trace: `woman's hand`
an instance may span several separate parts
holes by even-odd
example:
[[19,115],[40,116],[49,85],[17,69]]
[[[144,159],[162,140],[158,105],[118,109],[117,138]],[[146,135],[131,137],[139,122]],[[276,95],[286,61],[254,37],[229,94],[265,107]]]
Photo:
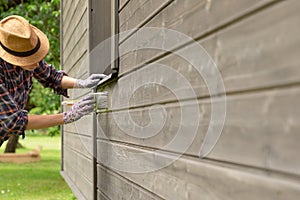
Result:
[[96,101],[95,100],[93,95],[88,95],[77,102],[72,106],[70,111],[64,112],[63,119],[65,124],[73,122],[90,113],[94,110]]
[[106,75],[104,74],[92,74],[92,75],[88,77],[88,78],[84,80],[80,79],[77,79],[76,83],[75,84],[75,88],[91,88],[97,85],[102,79],[106,77]]

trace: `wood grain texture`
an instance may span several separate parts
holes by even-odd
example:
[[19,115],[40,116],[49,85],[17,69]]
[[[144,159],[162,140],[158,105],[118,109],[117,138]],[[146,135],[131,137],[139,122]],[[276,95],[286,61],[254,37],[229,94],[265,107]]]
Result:
[[[64,58],[64,66],[68,66],[70,68],[74,67],[76,63],[80,62],[81,58],[85,55],[88,50],[88,35],[86,31],[83,36],[82,36],[78,42],[72,49],[69,55],[69,56]],[[88,72],[88,67],[87,70]]]
[[[170,165],[154,172],[140,173],[131,173],[119,172],[122,176],[147,189],[155,193],[165,199],[210,199],[228,199],[232,200],[237,199],[271,199],[296,199],[300,192],[300,186],[299,181],[269,172],[250,170],[246,168],[230,167],[216,163],[207,162],[203,160],[181,157]],[[111,167],[113,164],[122,165],[125,169],[127,164],[121,164],[128,161],[133,165],[141,167],[145,167],[157,164],[165,160],[172,159],[172,155],[164,155],[160,153],[138,148],[130,147],[121,144],[98,141],[98,160],[109,161]],[[137,156],[141,153],[144,153],[150,156]]]
[[125,6],[130,0],[119,0],[119,10],[124,8]]
[[[199,42],[212,58],[219,70],[225,85],[226,93],[235,92],[280,86],[299,82],[299,61],[297,53],[300,45],[300,40],[298,36],[300,33],[300,29],[298,25],[299,19],[299,12],[297,11],[300,6],[298,1],[285,1],[234,25],[209,37]],[[191,58],[199,56],[199,52],[195,52],[190,48],[191,44],[153,63],[154,66],[158,64],[169,66],[190,82],[193,89],[198,97],[204,97],[209,94],[203,78],[189,62],[174,54],[183,52]],[[148,104],[172,100],[174,94],[161,86],[155,85],[145,85],[130,98],[132,102],[131,106],[140,106],[144,104]],[[120,99],[125,99],[126,92],[122,93],[124,83],[133,85],[140,82],[143,84],[152,77],[158,83],[162,72],[153,70],[153,66],[146,66],[141,71],[137,70],[120,78],[114,90],[120,94]],[[135,56],[128,56],[127,61],[121,60],[121,67],[131,66],[133,70],[138,62],[145,59],[142,55],[140,60]],[[203,59],[198,62],[198,66],[205,65],[209,57],[203,55]],[[180,84],[181,79],[179,76],[173,79],[174,84]],[[147,52],[141,52],[144,56],[148,56]],[[139,79],[138,77],[147,74],[149,75]],[[180,88],[178,90],[183,91],[187,88]],[[131,78],[135,76],[137,80]],[[131,64],[128,65],[128,60]]]
[[63,19],[66,19],[66,15],[67,16],[70,9],[70,5],[71,1],[62,1],[61,4],[62,4],[62,8],[63,12],[62,13]]
[[[72,153],[66,149],[70,149],[67,147],[63,149],[65,154],[66,152],[69,159],[68,159],[64,161],[64,174],[69,178],[68,180],[68,184],[73,186],[73,190],[74,189],[78,190],[83,197],[88,200],[92,199],[92,191],[93,185],[92,181],[88,180],[86,177],[88,173],[87,174],[78,172],[82,170],[77,166],[80,165],[78,164],[83,165],[79,163],[82,160],[78,160],[78,154],[76,153]],[[86,165],[83,167],[87,168],[91,168],[93,166]],[[87,169],[88,172],[91,169]],[[71,161],[75,160],[75,162]]]
[[[216,159],[223,157],[227,161],[241,162],[246,163],[267,169],[277,170],[299,175],[300,159],[297,159],[299,146],[297,143],[299,136],[298,132],[300,127],[297,121],[300,111],[294,106],[299,104],[296,99],[299,98],[300,92],[299,87],[287,89],[273,90],[265,92],[237,97],[228,98],[226,124],[223,130],[223,134],[210,157]],[[233,154],[236,154],[234,159],[232,159]]]
[[[176,40],[176,38],[172,48],[175,48],[193,40],[193,39],[200,38],[204,36],[211,31],[216,29],[234,20],[238,19],[242,16],[271,2],[270,0],[262,1],[257,0],[253,1],[246,1],[232,0],[224,2],[222,1],[218,2],[212,1],[208,9],[207,5],[208,1],[190,0],[192,1],[182,1],[178,0],[171,4],[158,15],[143,27],[152,27],[165,28],[180,32],[191,38]],[[153,58],[163,54],[166,52],[159,50],[151,50],[135,51],[133,48],[125,57],[121,57],[120,74],[130,71],[134,66],[138,66]],[[121,52],[127,51],[129,45],[135,44],[135,37],[129,39],[120,45],[120,55],[125,55]],[[147,43],[156,42],[150,39],[149,37]],[[158,35],[153,37],[155,40],[162,36]],[[142,43],[137,45],[137,47],[141,47]],[[162,41],[160,45],[165,45]]]
[[81,155],[86,157],[90,159],[92,159],[93,155],[93,144],[92,139],[93,138],[82,135],[71,133],[64,131],[64,139],[63,144],[74,151]]
[[97,190],[97,200],[109,200],[111,199],[104,194],[102,193],[104,192],[100,192],[102,191]]
[[298,71],[299,61],[295,52],[299,51],[300,41],[298,36],[300,33],[300,27],[295,25],[298,24],[300,15],[297,11],[300,6],[300,1],[285,1],[261,12],[250,18],[244,22],[239,23],[229,29],[216,35],[216,47],[214,51],[209,53],[215,57],[215,60],[221,72],[227,88],[232,88],[233,91],[238,90],[245,90],[250,87],[251,88],[269,87],[294,83],[299,82],[299,76],[300,72]]
[[[89,181],[92,182],[93,180],[93,166],[92,159],[82,155],[68,146],[66,145],[64,149],[64,155],[68,158],[65,162],[67,166],[74,168],[78,175],[79,174],[84,177]],[[66,171],[68,171],[67,169]]]
[[63,57],[64,63],[63,63],[65,71],[68,71],[76,65],[84,56],[88,49],[88,37],[87,32],[88,26],[87,21],[88,17],[87,12],[87,1],[84,1],[80,0],[78,3],[73,5],[75,7],[72,14],[69,14],[73,17],[69,21],[65,19],[63,19],[63,24],[64,23],[63,29],[67,31],[63,33],[64,46],[63,48],[64,52]]
[[85,32],[87,32],[88,28],[87,26],[88,22],[88,17],[87,10],[85,10],[80,20],[76,26],[77,27],[73,30],[69,30],[63,38],[65,42],[64,43],[64,55],[66,58],[69,57],[70,54],[72,50],[76,45],[80,39],[80,38],[84,36]]
[[76,26],[73,25],[79,24],[78,23],[80,19],[81,19],[82,15],[86,9],[88,4],[88,2],[84,0],[74,0],[70,5],[70,10],[65,15],[63,19],[64,19],[65,26],[63,30],[63,34],[68,33],[66,32],[70,31],[72,32],[75,28],[76,30]]
[[[227,101],[226,118],[221,137],[208,158],[229,162],[272,170],[276,170],[300,175],[300,159],[296,159],[300,150],[298,146],[300,125],[297,123],[300,112],[298,100],[300,97],[300,87],[286,88],[250,93],[232,95],[227,97]],[[188,135],[179,134],[178,130],[186,130],[186,133],[193,134],[193,130],[197,130],[195,138],[186,152],[179,151],[179,153],[186,153],[190,155],[198,156],[204,137],[207,132],[211,117],[211,100],[199,100],[197,105],[187,101],[179,103],[161,104],[163,109],[151,110],[151,106],[147,107],[101,114],[98,118],[99,133],[98,137],[110,139],[128,143],[136,144],[152,148],[163,148],[174,139],[184,142]],[[183,114],[183,110],[190,110],[191,113],[198,108],[201,118],[198,129],[195,127],[198,123],[193,121],[198,119],[194,114],[187,115]],[[213,106],[218,106],[218,98],[212,101]],[[151,127],[152,132],[149,132],[148,127]],[[214,121],[214,123],[222,123],[219,121]],[[159,120],[152,120],[157,117]],[[135,123],[128,123],[132,120]],[[168,149],[172,151],[177,149]]]
[[[120,13],[119,15],[120,25],[120,32],[128,31],[131,29],[139,27],[143,24],[145,23],[153,17],[160,10],[170,2],[173,0],[131,0],[126,6]],[[120,39],[121,42],[126,36],[126,35],[122,35]]]
[[[93,127],[92,129],[93,119],[92,114],[85,116],[80,119],[77,121],[72,123],[66,124],[63,127],[64,130],[68,132],[75,133],[85,136],[92,137],[93,133]],[[70,106],[66,106],[68,107],[69,110],[70,108]],[[67,111],[67,109],[64,110]]]
[[64,179],[72,191],[73,193],[77,198],[78,199],[82,199],[84,200],[85,198],[83,194],[82,195],[81,191],[79,191],[77,187],[74,183],[70,178],[66,172],[62,171],[61,171],[60,175],[61,173],[61,175]]
[[[87,59],[88,53],[86,50],[82,56],[73,66],[69,67],[66,66],[67,69],[66,72],[69,76],[76,78],[87,78],[88,76],[88,70]],[[69,89],[70,92],[73,89]]]
[[105,196],[110,198],[111,199],[119,199],[134,200],[138,199],[149,200],[162,199],[157,196],[146,190],[136,185],[117,174],[116,174],[109,170],[99,165],[98,164],[97,170],[98,170],[97,174],[98,180],[98,188],[101,192],[97,193],[100,195],[101,193],[105,194]]
[[[299,61],[300,34],[299,21],[300,1],[294,0],[287,1],[265,0],[242,1],[238,0],[217,1],[191,0],[187,1],[175,0],[168,6],[164,7],[169,1],[149,0],[120,0],[121,31],[137,27],[164,27],[179,31],[191,38],[179,41],[173,48],[183,45],[177,52],[185,52],[191,57],[200,55],[193,51],[189,42],[194,39],[203,46],[216,63],[223,78],[227,96],[227,109],[225,125],[220,140],[206,159],[198,159],[198,155],[211,118],[212,103],[218,102],[218,97],[211,101],[205,80],[187,61],[174,54],[164,55],[165,52],[154,50],[135,50],[141,43],[137,42],[135,33],[120,45],[121,54],[131,45],[135,46],[127,53],[122,55],[119,81],[103,88],[109,92],[109,112],[98,114],[98,130],[97,141],[92,141],[92,119],[88,117],[79,122],[82,131],[78,131],[74,124],[64,126],[64,169],[76,187],[89,199],[93,199],[92,195],[93,165],[92,160],[93,142],[97,142],[97,159],[98,199],[211,199],[245,200],[260,199],[280,199],[284,200],[297,199],[300,194],[300,159],[297,153],[300,149],[298,144],[300,127],[298,120],[300,113],[298,102],[300,96]],[[87,20],[85,2],[78,0],[73,4],[69,1],[65,6],[64,67],[70,74],[86,77],[89,72],[88,68],[81,68],[88,53],[90,39],[85,24]],[[186,151],[171,149],[164,151],[155,151],[161,149],[174,139],[180,126],[186,128],[186,135],[192,133],[195,116],[191,114],[183,118],[182,106],[191,110],[198,109],[201,117],[195,137]],[[127,167],[124,161],[131,161],[129,166],[131,170],[145,168],[164,162],[180,154],[185,154],[169,165],[156,171],[141,173],[128,173],[116,170],[111,165]],[[166,83],[161,71],[148,63],[149,62],[169,66],[181,76],[170,79],[173,85],[178,85],[176,91],[159,84],[148,84],[150,79],[160,83]],[[191,100],[191,93],[184,93],[191,88],[198,99],[195,104]],[[147,128],[152,127],[156,134],[143,138],[148,135]],[[189,89],[183,84],[181,77],[190,82]],[[75,99],[88,91],[82,91],[73,95]],[[130,120],[136,123],[140,128],[132,127]],[[198,63],[204,65],[208,62],[204,59]],[[148,157],[137,155],[145,152]],[[143,42],[152,42],[152,37]],[[184,142],[186,138],[182,136],[180,141]],[[152,116],[156,116],[158,121],[153,120]],[[215,92],[216,96],[225,94]],[[158,105],[165,110],[156,109]],[[136,88],[141,83],[146,85]],[[176,92],[184,95],[176,96]],[[71,26],[77,27],[72,31]]]
[[77,135],[71,134],[67,132],[64,132],[64,143],[63,147],[64,159],[63,165],[64,164],[63,170],[64,174],[69,177],[68,182],[72,189],[77,191],[77,193],[81,195],[76,197],[83,198],[88,200],[93,199],[93,183],[94,177],[93,164],[92,157],[89,150],[86,149],[90,147],[91,139],[81,137]]
[[[94,179],[93,160],[93,150],[92,135],[93,131],[91,117],[87,117],[90,119],[83,118],[75,123],[66,125],[63,128],[64,132],[63,151],[64,156],[63,165],[64,174],[68,177],[68,184],[76,191],[79,199],[84,199],[89,200],[94,199],[93,194],[93,183]],[[88,31],[88,10],[87,12],[88,1],[82,0],[76,0],[74,1],[68,1],[66,10],[63,17],[63,48],[64,54],[63,52],[64,59],[63,68],[71,77],[80,78],[87,78],[89,71],[89,67],[87,64],[89,42]],[[82,90],[69,90],[69,95],[74,99],[80,97],[91,90]],[[69,110],[64,107],[64,111]]]

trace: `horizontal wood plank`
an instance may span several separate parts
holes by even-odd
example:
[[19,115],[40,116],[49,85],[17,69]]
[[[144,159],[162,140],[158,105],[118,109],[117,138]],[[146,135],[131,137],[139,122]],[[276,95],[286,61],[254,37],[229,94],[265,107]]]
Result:
[[69,57],[70,54],[72,50],[88,30],[87,23],[88,25],[88,16],[87,11],[86,9],[82,17],[79,22],[76,26],[76,30],[75,28],[72,33],[71,30],[65,34],[63,39],[64,41],[64,50],[63,48],[65,58]]
[[239,90],[244,90],[251,88],[272,87],[272,86],[289,84],[299,82],[299,71],[297,66],[299,66],[299,61],[295,52],[299,50],[300,40],[298,36],[300,33],[300,28],[294,25],[298,24],[300,15],[297,11],[300,6],[300,2],[294,0],[290,1],[284,1],[250,18],[244,22],[242,22],[216,35],[216,48],[208,54],[214,55],[216,63],[220,70],[224,80],[226,88],[230,88],[234,91]]
[[[68,57],[64,57],[64,66],[68,66],[70,68],[74,67],[76,63],[78,63],[81,59],[86,53],[88,50],[88,34],[86,31],[83,36],[82,36],[78,42],[73,48],[70,53]],[[87,69],[88,71],[88,68]]]
[[130,0],[119,0],[119,10],[123,9],[125,6]]
[[111,199],[104,194],[104,193],[99,190],[97,190],[97,200],[109,200]]
[[72,77],[77,78],[83,78],[88,77],[89,67],[87,63],[88,63],[88,51],[85,51],[82,56],[78,58],[76,62],[72,66],[64,65],[64,69],[67,74]]
[[268,169],[277,170],[299,175],[300,160],[297,159],[299,146],[296,141],[300,139],[299,133],[300,125],[296,122],[300,113],[300,109],[294,107],[299,104],[296,99],[300,97],[300,87],[295,88],[272,90],[255,94],[236,96],[228,99],[225,126],[220,139],[209,157],[214,159],[218,159],[222,157],[222,160],[230,161],[238,163],[244,163]]
[[[244,15],[253,11],[273,1],[270,0],[260,1],[261,0],[249,1],[232,0],[224,2],[222,1],[215,2],[200,0],[202,1],[197,0],[183,1],[178,0],[171,4],[158,15],[149,22],[145,27],[154,27],[171,29],[187,36],[185,39],[179,38],[180,39],[174,38],[171,47],[174,48],[178,47],[192,41],[193,39],[202,38],[208,33],[221,27],[225,24],[237,19]],[[162,37],[162,35],[157,35],[152,38],[147,38],[147,43],[144,42],[137,43],[135,35],[139,35],[139,30],[137,33],[120,45],[120,55],[124,55],[123,51],[127,51],[130,45],[136,44],[126,55],[121,57],[120,74],[123,74],[129,71],[133,68],[141,65],[147,61],[159,56],[165,53],[165,51],[159,50],[145,50],[136,51],[134,48],[139,48],[148,43],[155,43],[155,40]],[[163,48],[166,44],[166,42],[160,42]]]
[[[67,1],[65,2],[64,0],[63,4],[64,2],[63,11],[63,19],[64,23],[67,21],[69,21],[74,12],[75,6],[76,4],[74,3],[73,5],[71,1]],[[74,1],[72,2],[77,2],[78,4],[78,0]]]
[[[298,52],[300,44],[300,29],[298,25],[300,15],[298,11],[300,5],[300,1],[285,1],[261,12],[204,40],[199,42],[212,58],[219,70],[227,93],[265,88],[269,88],[288,84],[299,83],[299,65]],[[187,88],[181,84],[177,91],[168,91],[163,84],[173,81],[174,85],[180,85],[180,82],[186,80],[190,82],[191,86],[198,97],[205,97],[209,95],[206,84],[203,80],[208,78],[200,75],[196,67],[192,66],[193,59],[199,61],[197,66],[206,66],[208,61],[209,57],[205,55],[198,59],[201,52],[194,51],[191,44],[175,52],[186,55],[192,60],[188,61],[174,54],[171,54],[156,61],[151,65],[144,66],[141,70],[137,70],[120,78],[114,89],[116,94],[119,94],[120,100],[124,99],[128,100],[128,94],[133,96],[130,99],[131,106],[140,106],[154,103],[174,100],[174,96],[173,92],[184,92]],[[166,81],[163,77],[169,74],[162,74],[161,70],[153,70],[157,64],[168,66],[178,74]],[[137,56],[130,56],[126,58],[130,63],[128,65],[121,60],[121,67],[129,66],[132,70],[138,63]],[[138,84],[141,86],[133,95],[131,93],[130,89]],[[140,60],[147,60],[142,56],[148,56],[147,52],[141,52],[142,55]],[[157,85],[146,84],[148,80],[154,81]],[[125,102],[117,106],[123,107],[127,102]],[[128,88],[127,84],[132,86]]]
[[[300,111],[297,100],[300,96],[299,78],[300,72],[298,55],[300,43],[299,13],[300,3],[296,0],[285,1],[267,0],[242,1],[238,0],[218,1],[191,0],[187,1],[176,0],[159,13],[156,13],[170,1],[167,0],[120,0],[120,27],[122,32],[135,27],[164,27],[179,31],[197,40],[206,50],[216,63],[224,80],[227,95],[227,109],[225,125],[219,141],[205,160],[197,158],[211,118],[211,103],[207,86],[203,78],[187,61],[173,54],[162,56],[165,52],[154,50],[132,50],[121,57],[119,81],[105,88],[109,93],[109,112],[98,114],[98,159],[98,199],[200,199],[271,199],[297,199],[300,194],[300,161],[297,157],[300,126],[298,122]],[[74,184],[87,199],[93,199],[93,165],[92,117],[88,116],[75,123],[64,126],[64,169]],[[81,67],[88,53],[87,8],[87,1],[78,0],[75,4],[69,3],[64,14],[64,68],[73,76],[87,78],[89,66]],[[177,136],[177,131],[181,126],[188,127],[186,133],[190,134],[193,127],[188,123],[182,123],[182,106],[191,109],[198,109],[201,117],[200,126],[194,139],[186,151],[166,149],[176,154],[154,151],[164,147]],[[187,89],[178,76],[171,79],[174,85],[180,85],[175,92],[161,84],[148,84],[151,79],[163,84],[161,72],[150,65],[141,66],[149,61],[169,66],[192,84]],[[156,171],[142,173],[127,173],[110,167],[115,164],[123,168],[122,161],[131,161],[129,166],[132,170],[155,165],[182,153],[185,155],[168,166]],[[121,36],[121,54],[135,42],[135,35],[125,40],[128,34]],[[192,57],[197,55],[188,45],[176,51],[186,53]],[[196,105],[192,103],[190,93],[183,93],[188,89],[193,89],[198,100]],[[152,130],[158,130],[156,134],[143,138],[147,133],[146,129],[152,125]],[[89,91],[79,91],[72,94],[72,98],[78,98]],[[151,115],[159,117],[164,124],[151,119]],[[178,42],[174,47],[187,44],[188,40]],[[193,122],[196,116],[190,115],[184,118]],[[130,120],[134,121],[140,128],[131,127]],[[155,109],[155,104],[159,104],[166,110]],[[271,2],[279,2],[262,9],[258,10]],[[132,93],[132,87],[144,84]],[[138,156],[137,153],[147,153],[147,157]],[[175,96],[177,92],[184,95]],[[240,18],[250,13],[246,18]]]
[[93,144],[92,139],[93,138],[82,135],[71,133],[64,131],[64,138],[63,145],[67,146],[67,147],[72,149],[78,153],[82,154],[81,155],[86,157],[92,159],[93,155]]
[[[288,88],[274,89],[274,90],[232,95],[227,97],[226,119],[221,137],[208,158],[273,170],[283,171],[288,173],[300,175],[300,160],[296,159],[300,150],[299,144],[298,146],[300,125],[297,121],[300,114],[300,109],[298,105],[298,100],[300,97],[300,88],[296,87]],[[185,142],[196,129],[195,138],[191,138],[190,147],[186,152],[182,152],[183,148],[171,149],[166,150],[198,156],[204,137],[207,133],[208,127],[212,116],[211,111],[211,105],[218,107],[221,101],[217,99],[212,100],[212,105],[210,99],[199,100],[195,105],[193,101],[184,101],[177,103],[162,104],[156,109],[150,106],[127,110],[117,111],[110,113],[103,113],[98,115],[98,137],[154,148],[164,148],[175,139],[183,144],[190,144]],[[222,124],[222,121],[214,120],[214,124]],[[186,135],[179,133],[185,129]],[[199,123],[198,120],[197,114],[201,117]]]
[[[93,133],[93,125],[92,127],[93,122],[93,118],[92,114],[89,114],[76,121],[75,122],[63,125],[63,130],[69,132],[76,133],[83,136],[92,137]],[[67,106],[69,107],[71,106]],[[67,108],[69,109],[71,108]]]
[[88,1],[82,0],[75,0],[77,1],[73,1],[70,5],[71,6],[70,10],[68,14],[64,19],[64,23],[65,25],[63,30],[63,34],[65,34],[69,31],[73,32],[72,30],[76,29],[76,26],[81,18],[83,13],[84,13],[87,8],[88,4]]
[[[280,177],[270,172],[256,171],[250,171],[244,168],[233,168],[220,165],[203,160],[181,157],[168,166],[156,171],[140,173],[127,173],[118,171],[122,176],[149,190],[165,199],[171,199],[178,200],[185,199],[198,200],[201,196],[201,199],[225,199],[238,200],[242,199],[246,200],[259,199],[264,199],[268,200],[279,199],[285,200],[292,199],[296,199],[300,194],[300,186],[299,181],[292,178]],[[154,152],[146,150],[129,147],[125,145],[102,141],[98,141],[98,161],[102,161],[105,163],[110,163],[110,168],[114,164],[122,169],[129,167],[133,170],[136,168],[147,170],[148,166],[152,166],[166,160],[173,159],[171,155],[164,155],[158,152]],[[140,152],[149,156],[139,156]]]
[[97,171],[97,177],[98,189],[110,199],[133,199],[131,200],[140,199],[147,200],[162,199],[157,196],[146,190],[127,180],[119,175],[116,174],[99,165],[98,164]]
[[72,163],[68,160],[65,160],[64,163],[65,163],[64,167],[64,175],[68,177],[68,181],[67,183],[71,186],[73,191],[75,190],[76,192],[76,194],[78,194],[85,199],[92,199],[93,192],[92,191],[93,185],[92,187],[92,182],[87,179],[83,173],[79,173],[78,170],[77,166],[75,165],[79,163]]
[[83,194],[82,194],[74,183],[70,178],[67,172],[65,171],[61,171],[61,175],[64,179],[65,181],[68,185],[77,199],[81,199],[84,200],[85,198]]
[[69,158],[64,162],[68,165],[71,166],[75,169],[77,173],[82,175],[84,177],[91,182],[93,181],[93,163],[91,159],[81,155],[81,154],[76,151],[75,151],[67,146],[64,149],[64,154],[65,158]]
[[[141,25],[153,17],[160,10],[172,0],[131,0],[121,12],[120,11],[119,18],[119,24],[120,32],[122,32],[127,31],[131,29],[140,27]],[[127,37],[122,35],[120,41],[124,40],[123,39],[122,37]]]
[[89,181],[85,178],[81,176],[77,172],[77,178],[75,183],[78,187],[79,189],[86,198],[87,200],[92,199],[93,199],[93,183]]

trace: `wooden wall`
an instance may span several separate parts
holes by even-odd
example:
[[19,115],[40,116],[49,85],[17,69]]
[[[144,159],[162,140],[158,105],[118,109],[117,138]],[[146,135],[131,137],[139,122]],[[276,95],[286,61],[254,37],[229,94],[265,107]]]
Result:
[[[120,0],[119,16],[120,24],[120,31],[130,31],[120,37],[120,65],[119,80],[99,89],[109,91],[109,111],[98,115],[99,126],[97,141],[98,199],[196,199],[297,199],[300,193],[300,161],[298,154],[300,148],[298,144],[300,127],[297,121],[300,111],[297,104],[300,93],[299,79],[300,21],[300,2],[296,0],[281,1],[269,0],[253,0],[249,1],[231,0],[223,1],[203,0]],[[227,107],[226,118],[222,135],[210,154],[203,159],[199,159],[199,151],[211,117],[211,101],[205,82],[200,78],[195,78],[196,71],[189,70],[189,63],[173,53],[168,53],[159,50],[147,49],[138,50],[139,46],[135,44],[141,30],[131,30],[132,28],[161,27],[182,32],[202,45],[218,66],[227,92],[215,94],[221,99],[225,94],[227,98]],[[194,103],[188,98],[178,100],[172,91],[158,85],[150,85],[139,88],[130,98],[130,103],[126,102],[134,84],[138,82],[140,72],[149,73],[149,76],[160,77],[161,71],[146,67],[152,64],[165,64],[181,74],[189,81],[197,96],[199,109],[202,116],[197,134],[191,146],[180,156],[182,152],[156,151],[162,148],[176,136],[181,118],[180,108]],[[136,132],[128,122],[129,118],[122,118],[127,111],[134,121],[142,126],[148,125],[151,106],[159,104],[165,108],[166,123],[156,136],[144,139],[135,137],[129,134]],[[153,165],[153,162],[162,162],[178,155],[179,159],[162,169],[143,173],[131,173]],[[173,48],[176,53],[184,49],[192,55],[188,50],[194,43],[185,39]],[[131,160],[134,164],[129,169],[121,164]],[[120,120],[129,128],[125,130],[120,127]],[[145,38],[145,43],[150,43],[154,38]],[[148,156],[143,157],[138,154],[143,153]],[[186,117],[192,121],[194,116]],[[177,88],[182,92],[186,88]],[[130,52],[122,53],[132,48]],[[139,132],[142,137],[144,132]]]
[[[63,130],[63,175],[79,199],[170,199],[175,200],[190,199],[229,200],[278,199],[287,200],[297,199],[300,194],[300,161],[298,154],[300,150],[299,139],[299,124],[300,108],[297,103],[300,96],[299,60],[300,40],[300,0],[228,0],[224,1],[208,0],[119,0],[119,31],[127,33],[120,35],[119,41],[120,61],[118,78],[98,88],[99,91],[108,91],[108,110],[97,114],[97,131],[93,129],[93,116],[89,116],[74,124],[65,126]],[[85,77],[90,73],[89,69],[80,67],[85,61],[91,42],[88,24],[88,9],[87,0],[66,1],[62,4],[63,16],[62,33],[63,67],[72,76]],[[225,91],[215,93],[212,101],[204,79],[196,70],[192,69],[190,63],[175,54],[184,51],[191,57],[197,56],[191,47],[196,43],[202,46],[218,67],[224,83]],[[209,154],[202,159],[198,155],[212,116],[212,105],[216,105],[226,97],[226,117],[222,133],[217,143]],[[146,43],[154,42],[160,36],[146,35],[140,28],[150,27],[167,28],[184,34],[191,39],[179,40],[172,47],[172,53],[154,49],[141,49],[136,39],[142,35]],[[175,93],[185,94],[186,87],[179,87],[175,92],[159,84],[142,85],[131,92],[139,84],[146,84],[153,77],[160,77],[155,81],[163,83],[167,81],[161,75],[162,71],[154,67],[159,64],[167,66],[187,79],[196,96],[196,101],[187,95],[182,98],[176,97]],[[199,127],[190,146],[184,151],[164,149],[164,146],[174,139],[180,126],[186,128],[186,135],[191,134],[194,115],[183,115],[181,108],[190,109],[199,109]],[[130,119],[144,128],[151,124],[151,115],[155,115],[165,120],[163,125],[153,137],[144,137],[146,133],[143,128],[138,131],[129,123]],[[75,91],[74,99],[89,91]],[[91,154],[94,147],[97,151],[95,164]],[[180,85],[181,79],[174,79],[174,85]],[[165,111],[155,110],[155,105],[159,105]],[[165,167],[159,168],[161,163],[167,163]],[[205,65],[204,59],[199,64]],[[131,136],[138,133],[139,137]],[[164,41],[160,46],[165,47]],[[97,134],[96,139],[92,136]],[[152,127],[157,128],[158,124]]]
[[[93,116],[90,115],[74,123],[63,126],[63,145],[62,174],[78,199],[93,199],[94,172],[92,139],[93,133]],[[61,47],[62,51],[62,63],[63,69],[69,76],[79,78],[87,78],[90,72],[88,64],[89,40],[89,20],[88,1],[84,0],[63,0],[61,6],[62,10],[61,28],[62,26],[61,34],[62,42]],[[81,97],[91,90],[83,89],[85,90],[69,90],[70,99],[76,99]],[[69,106],[64,106],[63,109],[68,110]]]

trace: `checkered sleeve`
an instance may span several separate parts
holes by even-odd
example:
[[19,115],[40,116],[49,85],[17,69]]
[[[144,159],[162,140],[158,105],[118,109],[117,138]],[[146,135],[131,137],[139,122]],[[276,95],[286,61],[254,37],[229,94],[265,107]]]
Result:
[[56,94],[58,94],[68,97],[67,89],[62,88],[61,86],[61,82],[64,75],[66,75],[67,74],[62,71],[59,71],[55,69],[52,65],[48,65],[44,60],[39,63],[39,67],[37,67],[34,71],[34,76],[44,87],[48,87],[53,89]]
[[3,142],[9,138],[10,134],[23,135],[24,137],[24,134],[25,128],[28,123],[28,112],[25,110],[19,109],[18,106],[10,95],[5,86],[2,79],[3,77],[2,75],[0,78],[0,147]]

